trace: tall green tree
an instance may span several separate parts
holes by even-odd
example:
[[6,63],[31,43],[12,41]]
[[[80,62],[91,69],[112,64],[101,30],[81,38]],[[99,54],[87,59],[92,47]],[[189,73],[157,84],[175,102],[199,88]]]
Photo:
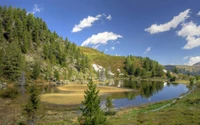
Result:
[[26,104],[24,107],[23,112],[24,115],[27,119],[27,123],[30,125],[36,125],[37,115],[37,113],[39,109],[40,99],[39,95],[39,91],[37,90],[35,85],[33,85],[31,86],[29,91],[30,95]]
[[31,75],[32,79],[36,80],[40,74],[40,68],[41,70],[40,63],[39,61],[36,61],[33,67],[32,76]]
[[87,85],[88,89],[85,91],[85,95],[84,96],[85,100],[82,102],[83,108],[80,108],[81,112],[82,112],[82,116],[79,119],[80,124],[85,125],[100,125],[105,123],[106,119],[106,117],[105,117],[103,112],[100,107],[100,102],[101,100],[99,96],[98,97],[99,91],[100,90],[96,90],[96,84],[93,83],[91,79]]
[[171,78],[172,77],[169,70],[167,70],[167,72],[166,76],[169,78]]
[[54,79],[55,77],[57,81],[58,80],[60,79],[58,70],[55,70],[54,73]]
[[20,49],[19,50],[19,45],[18,47],[17,42],[11,42],[13,43],[9,44],[8,48],[7,48],[5,53],[2,58],[2,62],[1,69],[4,71],[2,71],[4,76],[5,76],[11,80],[15,80],[20,76],[22,68],[23,68],[23,63],[24,65],[23,60],[24,60]]

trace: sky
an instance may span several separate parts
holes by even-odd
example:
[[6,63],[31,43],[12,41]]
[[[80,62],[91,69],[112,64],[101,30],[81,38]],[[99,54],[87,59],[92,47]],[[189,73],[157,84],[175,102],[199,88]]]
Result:
[[83,0],[17,0],[0,0],[0,6],[11,6],[26,9],[27,14],[32,13],[36,17],[42,18],[47,24],[48,28],[52,31],[56,31],[58,35],[63,37],[65,40],[66,36],[70,41],[75,43],[79,46],[85,46],[90,47],[111,55],[118,56],[125,56],[129,55],[147,57],[157,61],[164,65],[192,65],[200,61],[200,1],[198,0]]

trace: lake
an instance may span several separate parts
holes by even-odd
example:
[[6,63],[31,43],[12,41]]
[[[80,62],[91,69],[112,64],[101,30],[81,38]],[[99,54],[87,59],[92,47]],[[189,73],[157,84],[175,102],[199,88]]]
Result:
[[138,92],[137,94],[134,92],[122,93],[118,93],[107,95],[102,97],[101,107],[104,108],[105,108],[105,99],[108,95],[109,96],[113,99],[113,103],[115,108],[120,108],[139,105],[144,104],[155,102],[163,101],[164,100],[168,100],[179,97],[181,94],[185,93],[190,90],[189,89],[185,84],[171,83],[156,81],[140,81],[122,80],[114,80],[110,82],[105,84],[104,85],[120,87],[125,88],[135,89],[139,91]]

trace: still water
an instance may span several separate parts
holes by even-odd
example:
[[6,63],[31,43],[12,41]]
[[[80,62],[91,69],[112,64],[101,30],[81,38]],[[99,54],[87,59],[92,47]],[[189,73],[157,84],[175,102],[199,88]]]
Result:
[[[185,85],[176,83],[176,84],[164,82],[152,81],[140,81],[122,80],[114,80],[116,81],[112,81],[104,85],[106,85],[120,87],[125,88],[129,88],[135,90],[139,91],[138,92],[137,95],[135,92],[121,93],[107,95],[112,97],[114,106],[116,108],[120,108],[132,106],[135,106],[148,103],[156,102],[166,100],[168,100],[179,97],[181,94],[185,93],[190,89]],[[102,108],[106,107],[105,106],[105,100],[103,100],[101,103]],[[102,97],[105,99],[107,97]]]

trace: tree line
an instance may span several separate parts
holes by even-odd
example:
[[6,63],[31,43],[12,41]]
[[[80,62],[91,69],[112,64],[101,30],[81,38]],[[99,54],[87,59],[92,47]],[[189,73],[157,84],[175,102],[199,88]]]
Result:
[[124,68],[125,70],[128,74],[129,75],[133,75],[137,77],[140,76],[146,77],[150,76],[153,77],[157,76],[158,77],[162,77],[164,74],[163,69],[164,69],[162,65],[160,65],[157,61],[151,60],[151,59],[147,57],[143,58],[144,57],[138,57],[130,55],[128,56],[127,56],[125,61],[124,64],[125,64]]

